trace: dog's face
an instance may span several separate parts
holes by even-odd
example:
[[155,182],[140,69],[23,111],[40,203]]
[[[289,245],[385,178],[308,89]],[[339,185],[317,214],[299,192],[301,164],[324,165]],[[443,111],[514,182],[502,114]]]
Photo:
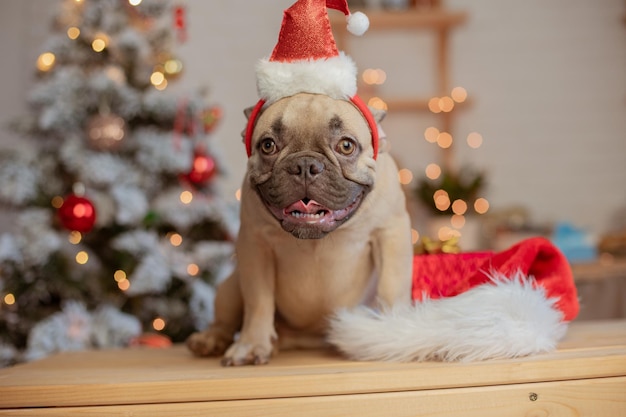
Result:
[[285,231],[298,238],[307,239],[321,238],[347,221],[359,208],[364,198],[372,188],[375,180],[375,163],[369,127],[359,110],[350,101],[336,100],[324,95],[299,94],[278,101],[265,109],[256,122],[252,140],[252,154],[248,162],[248,178],[263,202]]

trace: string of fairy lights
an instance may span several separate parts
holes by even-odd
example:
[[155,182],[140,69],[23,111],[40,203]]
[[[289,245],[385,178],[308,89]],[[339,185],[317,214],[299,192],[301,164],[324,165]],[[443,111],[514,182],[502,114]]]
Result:
[[[489,201],[483,197],[479,197],[472,201],[466,201],[459,199],[452,201],[447,191],[443,189],[437,189],[432,196],[435,206],[440,212],[446,212],[451,208],[453,213],[450,219],[450,225],[442,226],[437,232],[437,238],[443,241],[456,237],[461,237],[463,228],[471,206],[475,214],[482,215],[489,211]],[[449,95],[440,97],[436,96],[429,99],[427,103],[428,110],[433,114],[450,113],[460,104],[466,102],[468,94],[465,88],[459,86],[452,89]],[[424,131],[423,137],[428,143],[435,144],[443,150],[450,150],[455,140],[450,132],[442,131],[434,126],[429,126]],[[385,70],[368,68],[363,71],[361,77],[364,84],[372,91],[385,83],[387,76]],[[427,165],[424,171],[425,177],[432,181],[438,180],[443,175],[443,167],[439,164],[434,162]],[[400,168],[398,172],[399,181],[402,185],[410,187],[414,180],[414,173],[409,168]],[[483,143],[483,136],[477,132],[470,132],[466,138],[466,145],[473,149],[479,149]],[[389,105],[381,98],[375,95],[368,100],[369,106],[387,111]],[[413,244],[418,242],[420,235],[417,229],[412,229]]]

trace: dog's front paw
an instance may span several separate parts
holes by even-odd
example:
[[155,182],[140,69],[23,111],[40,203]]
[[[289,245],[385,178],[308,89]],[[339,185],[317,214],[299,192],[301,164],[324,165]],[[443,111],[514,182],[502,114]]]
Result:
[[234,340],[226,334],[214,328],[210,328],[202,332],[197,332],[192,334],[187,338],[186,343],[189,350],[198,356],[217,356],[223,354],[231,343]]
[[224,366],[257,365],[267,364],[273,352],[273,347],[271,343],[247,343],[239,341],[229,347],[220,363]]

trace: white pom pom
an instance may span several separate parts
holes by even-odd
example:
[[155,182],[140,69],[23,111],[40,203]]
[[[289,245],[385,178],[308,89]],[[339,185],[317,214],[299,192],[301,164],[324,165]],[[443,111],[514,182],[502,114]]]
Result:
[[368,30],[369,26],[369,19],[364,13],[360,12],[356,12],[351,14],[347,17],[347,27],[348,31],[357,36],[361,36]]

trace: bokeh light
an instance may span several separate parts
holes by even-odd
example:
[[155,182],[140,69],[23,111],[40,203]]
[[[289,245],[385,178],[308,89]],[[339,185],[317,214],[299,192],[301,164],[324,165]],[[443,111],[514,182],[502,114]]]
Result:
[[476,132],[471,132],[467,137],[467,143],[471,148],[475,149],[479,148],[482,144],[483,143],[483,139],[482,135]]
[[451,97],[455,102],[460,103],[464,102],[467,98],[467,91],[462,87],[454,87],[451,93]]
[[424,131],[424,136],[425,140],[431,143],[436,143],[437,141],[437,137],[439,136],[440,132],[436,127],[429,127]]
[[398,176],[399,182],[403,185],[407,185],[411,183],[413,179],[413,174],[409,169],[403,168],[398,171]]
[[428,179],[434,180],[440,177],[440,176],[442,172],[441,168],[438,164],[434,163],[430,163],[427,167],[426,166],[425,173]]
[[484,198],[479,198],[475,201],[474,206],[474,210],[479,214],[484,214],[488,211],[490,206],[488,201]]

